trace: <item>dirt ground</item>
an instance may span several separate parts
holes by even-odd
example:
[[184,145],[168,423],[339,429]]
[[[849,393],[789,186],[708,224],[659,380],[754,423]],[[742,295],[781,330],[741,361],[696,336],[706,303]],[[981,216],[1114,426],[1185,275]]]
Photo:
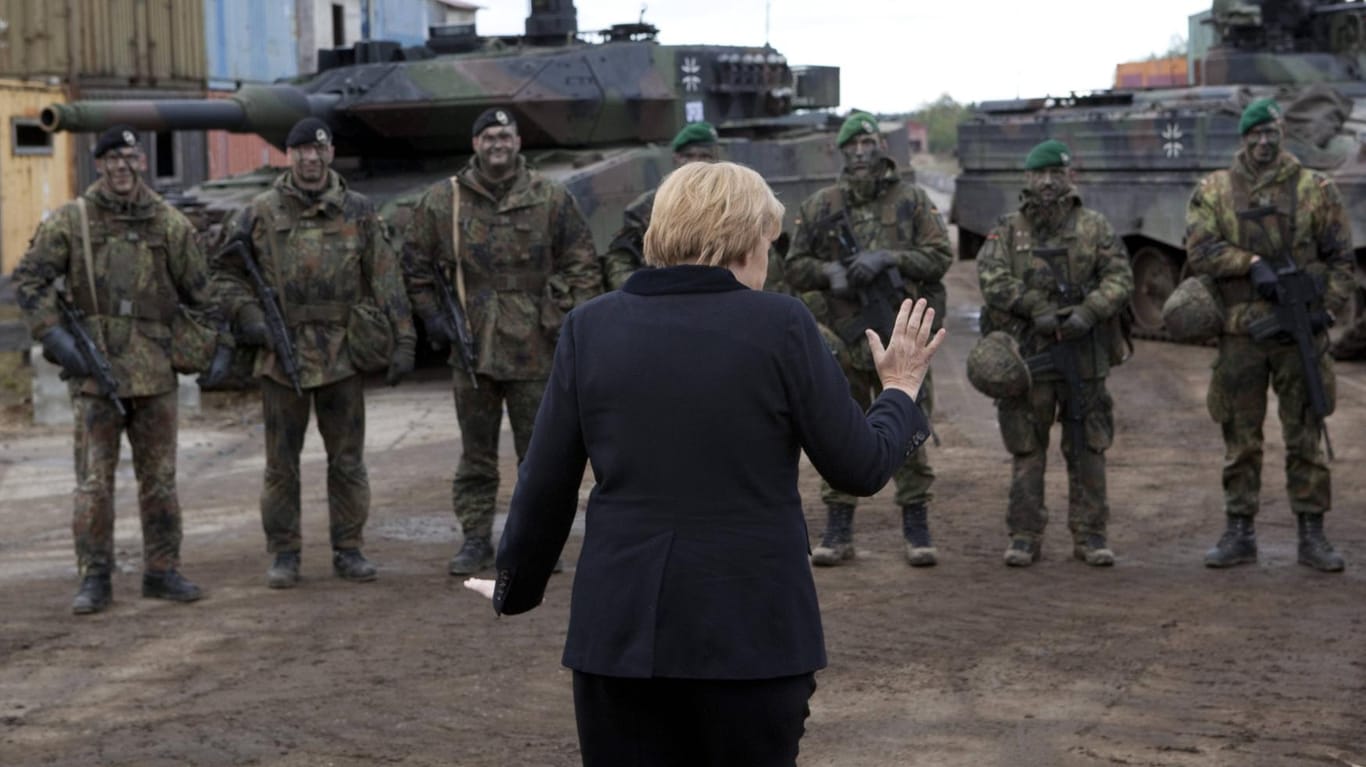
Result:
[[[1060,458],[1050,470],[1049,495],[1054,512],[1042,562],[1024,571],[1002,566],[1008,464],[989,401],[968,387],[963,370],[978,303],[973,263],[959,263],[950,274],[951,340],[936,365],[939,447],[931,450],[938,478],[931,520],[942,559],[939,567],[914,571],[904,564],[891,488],[863,504],[856,519],[859,558],[847,567],[817,572],[829,650],[802,745],[802,765],[1366,765],[1366,494],[1366,367],[1341,365],[1333,427],[1337,507],[1326,527],[1350,563],[1345,575],[1322,575],[1295,564],[1294,524],[1285,499],[1278,422],[1269,420],[1260,563],[1221,573],[1203,569],[1200,557],[1221,531],[1220,439],[1203,406],[1212,349],[1139,342],[1136,357],[1111,377],[1119,434],[1110,456],[1111,540],[1120,560],[1113,570],[1093,570],[1071,559]],[[580,532],[570,536],[567,573],[552,580],[545,605],[525,616],[498,619],[484,600],[444,573],[458,540],[449,506],[449,480],[459,451],[449,381],[436,370],[420,382],[370,389],[367,442],[373,501],[366,551],[381,567],[378,582],[355,586],[331,577],[326,538],[324,464],[316,431],[305,450],[305,579],[298,589],[272,592],[263,585],[268,562],[256,509],[263,465],[260,415],[249,401],[230,402],[186,419],[181,432],[179,486],[185,516],[184,571],[206,589],[206,599],[188,607],[141,599],[135,484],[126,458],[119,475],[115,604],[104,614],[79,618],[68,613],[76,582],[70,539],[70,431],[9,425],[0,443],[0,765],[364,765],[557,766],[578,764],[569,674],[559,663]],[[802,478],[811,529],[824,525],[813,471]],[[504,477],[514,474],[510,436],[504,435]]]

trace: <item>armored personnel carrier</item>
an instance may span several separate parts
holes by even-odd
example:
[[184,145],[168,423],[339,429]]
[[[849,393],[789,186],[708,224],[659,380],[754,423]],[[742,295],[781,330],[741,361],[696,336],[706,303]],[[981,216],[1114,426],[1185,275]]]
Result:
[[[405,48],[391,42],[365,41],[348,48],[319,51],[320,72],[291,82],[245,87],[225,100],[90,101],[50,105],[41,114],[43,126],[52,131],[98,131],[119,123],[156,131],[215,129],[258,134],[280,148],[292,124],[306,116],[320,117],[334,127],[337,163],[351,187],[373,198],[400,235],[412,206],[429,183],[452,175],[468,160],[472,121],[491,105],[508,108],[517,118],[525,155],[534,168],[567,184],[587,216],[600,252],[605,249],[627,203],[659,183],[672,167],[668,142],[686,122],[707,120],[719,128],[725,158],[758,169],[793,212],[803,197],[831,181],[840,167],[828,114],[816,110],[839,104],[838,67],[793,67],[772,47],[660,45],[655,26],[643,23],[623,24],[586,36],[577,31],[577,12],[571,0],[533,0],[523,36],[480,37],[471,26],[435,28],[426,46]],[[204,183],[173,199],[197,214],[212,246],[224,220],[272,182],[279,169],[264,169],[248,174]],[[905,131],[889,131],[896,152],[906,153]]]
[[[1216,0],[1211,17],[1217,40],[1201,63],[1202,85],[1168,90],[1098,92],[1084,95],[984,102],[958,131],[961,174],[957,179],[950,219],[959,226],[959,256],[971,259],[998,218],[1016,208],[1023,179],[1023,158],[1032,146],[1050,137],[1065,141],[1073,151],[1079,192],[1087,205],[1104,213],[1127,244],[1135,272],[1135,330],[1143,336],[1163,338],[1161,307],[1184,273],[1185,206],[1198,180],[1210,171],[1228,167],[1241,144],[1237,127],[1242,108],[1256,97],[1275,96],[1286,111],[1286,147],[1308,166],[1333,175],[1349,208],[1359,268],[1366,257],[1366,160],[1359,137],[1366,120],[1366,1],[1266,0],[1259,2]],[[1339,328],[1349,324],[1350,318],[1339,318]],[[1363,305],[1360,288],[1355,307]]]

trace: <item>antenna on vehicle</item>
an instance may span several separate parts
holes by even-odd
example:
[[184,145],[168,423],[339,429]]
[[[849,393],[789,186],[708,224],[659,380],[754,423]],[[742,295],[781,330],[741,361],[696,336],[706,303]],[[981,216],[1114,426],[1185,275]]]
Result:
[[647,4],[642,3],[638,20],[638,23],[643,24],[644,22],[644,16],[648,8]]
[[765,29],[764,33],[765,47],[770,47],[770,29],[771,7],[771,0],[765,0]]

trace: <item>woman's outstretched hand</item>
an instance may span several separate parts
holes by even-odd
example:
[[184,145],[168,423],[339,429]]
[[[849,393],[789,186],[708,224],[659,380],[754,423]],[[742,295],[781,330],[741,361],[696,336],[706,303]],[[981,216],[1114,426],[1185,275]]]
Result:
[[884,347],[877,333],[870,329],[865,331],[876,370],[884,389],[899,389],[914,399],[918,394],[932,358],[946,336],[946,331],[942,328],[931,335],[935,313],[923,298],[912,303],[909,299],[903,301],[896,317],[888,344]]

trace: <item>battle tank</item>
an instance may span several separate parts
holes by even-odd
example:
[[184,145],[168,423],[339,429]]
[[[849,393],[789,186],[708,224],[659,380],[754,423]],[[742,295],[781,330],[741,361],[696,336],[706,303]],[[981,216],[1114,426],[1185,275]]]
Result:
[[[433,29],[427,45],[407,48],[386,41],[364,41],[346,49],[320,50],[319,73],[270,85],[245,86],[227,100],[82,101],[45,107],[40,119],[52,131],[98,131],[123,122],[145,131],[216,130],[257,134],[279,148],[294,122],[309,115],[324,119],[334,128],[338,169],[353,188],[375,200],[396,234],[401,235],[413,205],[427,185],[456,173],[470,155],[470,125],[489,106],[505,107],[515,115],[523,141],[523,154],[535,169],[568,185],[588,219],[600,253],[621,223],[621,210],[641,193],[656,186],[672,167],[668,142],[686,122],[707,120],[719,128],[723,158],[751,166],[765,176],[793,215],[800,200],[837,176],[841,159],[833,144],[832,115],[818,110],[839,105],[838,67],[793,67],[771,46],[660,45],[655,26],[643,23],[616,25],[587,42],[577,29],[577,12],[571,0],[533,0],[522,37],[480,37],[471,25]],[[196,214],[210,246],[218,240],[223,222],[271,183],[280,169],[264,168],[248,174],[207,182],[171,198]],[[893,152],[906,156],[906,133],[888,129]]]
[[[1255,98],[1274,95],[1285,110],[1286,147],[1307,166],[1331,174],[1343,194],[1351,220],[1360,282],[1366,251],[1366,162],[1359,136],[1366,124],[1366,1],[1336,2],[1325,0],[1215,1],[1210,18],[1217,40],[1202,60],[1203,85],[1165,90],[1096,92],[1083,95],[983,102],[958,130],[958,149],[962,171],[956,182],[950,219],[959,226],[959,257],[972,259],[998,218],[1016,209],[1023,182],[1023,158],[1032,146],[1050,137],[1064,141],[1072,150],[1078,190],[1086,205],[1105,214],[1127,246],[1135,272],[1134,330],[1143,337],[1165,339],[1161,307],[1185,273],[1185,207],[1196,184],[1206,173],[1228,167],[1241,144],[1238,123],[1243,107]],[[1363,292],[1359,286],[1353,314],[1361,310]],[[1351,325],[1351,316],[1339,318],[1338,328]]]

